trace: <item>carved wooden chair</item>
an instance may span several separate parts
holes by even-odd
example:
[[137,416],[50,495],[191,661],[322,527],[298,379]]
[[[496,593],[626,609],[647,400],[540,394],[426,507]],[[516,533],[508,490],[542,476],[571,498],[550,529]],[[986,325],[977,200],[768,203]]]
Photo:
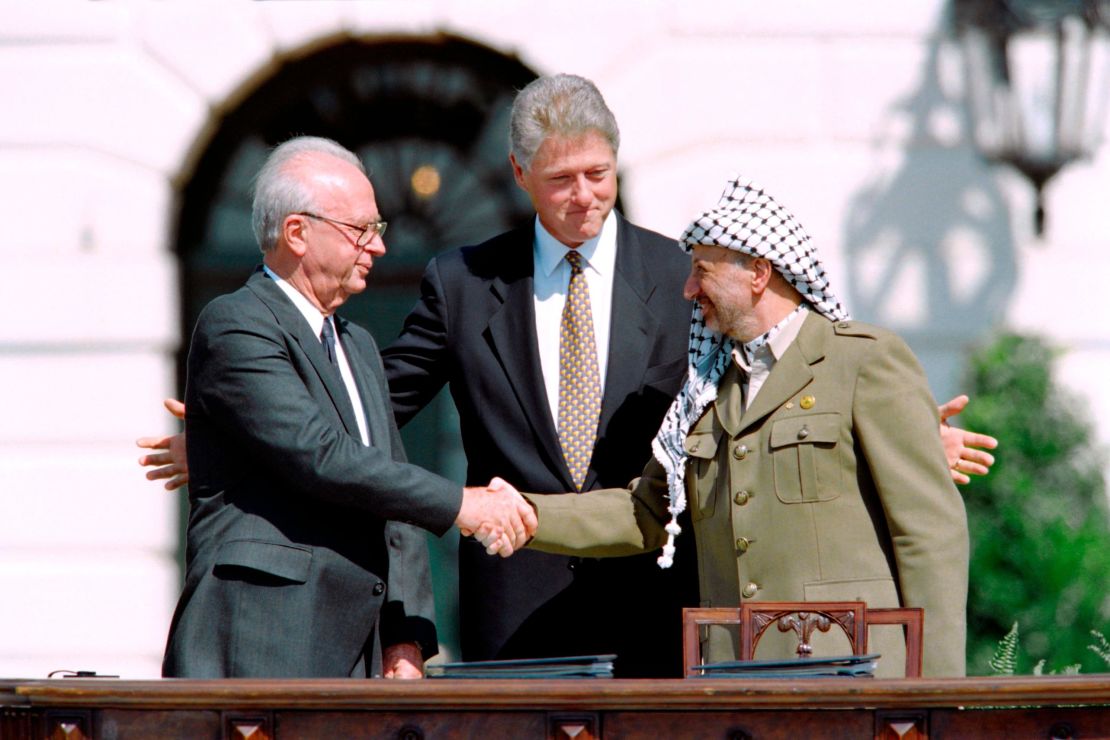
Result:
[[683,610],[683,654],[686,677],[697,676],[696,666],[701,664],[701,627],[718,624],[738,626],[740,637],[740,660],[753,660],[758,642],[772,623],[782,632],[794,631],[798,640],[796,652],[799,658],[812,657],[811,638],[815,630],[826,632],[835,624],[847,635],[854,655],[867,654],[868,627],[874,625],[901,625],[905,628],[906,644],[905,676],[920,677],[922,665],[922,639],[924,614],[922,608],[868,608],[863,601],[840,602],[745,602],[738,608],[687,608]]

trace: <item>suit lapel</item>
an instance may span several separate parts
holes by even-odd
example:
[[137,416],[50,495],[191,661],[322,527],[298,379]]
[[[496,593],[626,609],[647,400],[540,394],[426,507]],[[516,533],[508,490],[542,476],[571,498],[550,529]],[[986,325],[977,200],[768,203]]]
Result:
[[374,355],[367,353],[356,342],[345,319],[335,316],[339,339],[343,345],[360,396],[369,434],[370,445],[389,451],[390,434],[387,426],[388,414],[392,414],[392,409],[387,409],[380,388],[381,369],[371,365]]
[[[659,323],[647,305],[656,286],[650,278],[651,266],[645,263],[645,251],[639,248],[635,235],[624,219],[618,213],[617,250],[613,283],[611,319],[607,369],[598,434],[599,439],[605,436],[609,422],[621,405],[621,401],[641,388],[650,352],[659,330]],[[597,473],[590,467],[582,490],[589,490],[596,480]]]
[[541,442],[542,450],[569,490],[574,487],[563,456],[554,421],[548,405],[538,347],[534,301],[532,227],[518,230],[519,238],[507,245],[503,270],[489,283],[490,299],[495,305],[491,311],[487,330],[491,347],[505,374],[507,382],[530,424]]
[[749,428],[777,409],[799,391],[811,382],[813,377],[811,366],[824,358],[826,338],[824,317],[815,315],[806,315],[804,323],[798,335],[782,357],[775,364],[765,382],[741,420],[742,429]]
[[356,438],[360,437],[349,395],[338,371],[327,358],[319,338],[314,335],[309,324],[277,284],[259,268],[248,280],[247,285],[271,311],[279,325],[295,340],[322,382],[338,413],[347,432]]
[[[541,442],[543,451],[559,474],[567,490],[573,490],[574,484],[565,462],[555,423],[548,404],[539,357],[535,321],[533,277],[533,228],[521,229],[519,239],[506,255],[506,269],[490,283],[491,295],[499,305],[491,314],[489,329],[491,343],[517,399]],[[650,351],[659,330],[659,323],[647,306],[655,288],[644,253],[624,218],[618,214],[617,251],[613,281],[609,357],[597,438],[604,437],[608,425],[623,399],[640,389]],[[589,490],[596,481],[597,473],[590,467],[582,489]]]

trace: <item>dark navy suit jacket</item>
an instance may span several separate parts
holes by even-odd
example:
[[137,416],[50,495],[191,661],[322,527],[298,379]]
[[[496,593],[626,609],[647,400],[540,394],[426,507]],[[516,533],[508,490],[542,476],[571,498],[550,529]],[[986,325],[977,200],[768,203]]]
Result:
[[[458,410],[468,467],[467,485],[482,485],[499,475],[524,492],[559,493],[574,490],[547,400],[536,337],[533,289],[533,226],[502,234],[480,245],[444,253],[431,261],[423,278],[420,297],[397,340],[382,352],[396,417],[401,426],[448,384]],[[697,577],[693,551],[680,553],[675,568],[662,572],[652,555],[604,560],[583,560],[525,550],[507,559],[489,557],[473,539],[462,539],[459,556],[462,657],[469,660],[617,652],[617,674],[623,676],[681,676],[680,606],[696,604]],[[650,443],[684,376],[691,307],[681,294],[690,263],[673,240],[636,226],[619,217],[608,365],[598,436],[583,490],[626,485],[638,475],[651,455]]]

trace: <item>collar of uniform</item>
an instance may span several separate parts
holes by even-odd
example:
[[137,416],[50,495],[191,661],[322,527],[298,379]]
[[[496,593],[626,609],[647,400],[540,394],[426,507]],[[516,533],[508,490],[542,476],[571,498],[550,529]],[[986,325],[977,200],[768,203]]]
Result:
[[727,367],[718,384],[718,396],[713,406],[718,421],[730,437],[735,437],[739,434],[742,427],[741,421],[743,414],[743,385],[746,381],[746,376],[738,363],[734,362]]
[[[611,209],[598,235],[580,245],[577,249],[584,259],[586,268],[592,269],[601,276],[611,276],[615,267],[617,220],[615,212]],[[550,234],[542,224],[537,214],[535,222],[534,253],[535,273],[550,276],[565,263],[565,256],[570,249]]]
[[275,282],[278,287],[288,296],[294,305],[307,321],[314,335],[319,337],[326,317],[302,294],[288,282],[280,277],[264,264],[263,269],[266,275]]
[[[770,352],[775,361],[779,360],[795,340],[809,311],[805,304],[801,304],[778,324],[767,332],[768,338],[751,354],[753,358],[761,352]],[[747,372],[751,372],[751,364],[746,361],[738,345],[732,352],[734,363]]]

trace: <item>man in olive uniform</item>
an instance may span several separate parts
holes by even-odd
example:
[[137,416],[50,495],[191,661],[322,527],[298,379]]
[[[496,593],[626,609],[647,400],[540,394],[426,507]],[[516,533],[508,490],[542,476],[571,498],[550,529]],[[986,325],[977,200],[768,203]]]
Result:
[[[730,182],[717,206],[694,220],[680,241],[693,263],[683,292],[695,301],[689,355],[691,371],[654,441],[654,458],[629,488],[594,491],[590,495],[528,496],[540,515],[533,548],[560,553],[611,557],[664,547],[659,563],[667,568],[673,556],[678,514],[690,508],[698,559],[702,607],[738,606],[742,601],[864,601],[871,607],[924,607],[924,676],[964,675],[968,557],[968,536],[964,505],[954,485],[937,430],[937,411],[921,367],[903,341],[889,331],[850,320],[834,294],[807,234],[786,210],[754,184],[738,179]],[[869,647],[883,655],[878,674],[899,675],[905,662],[901,630],[873,630]],[[712,629],[706,651],[710,661],[736,657],[733,632]],[[499,547],[492,537],[482,536],[493,552]],[[769,652],[789,651],[785,642]]]

